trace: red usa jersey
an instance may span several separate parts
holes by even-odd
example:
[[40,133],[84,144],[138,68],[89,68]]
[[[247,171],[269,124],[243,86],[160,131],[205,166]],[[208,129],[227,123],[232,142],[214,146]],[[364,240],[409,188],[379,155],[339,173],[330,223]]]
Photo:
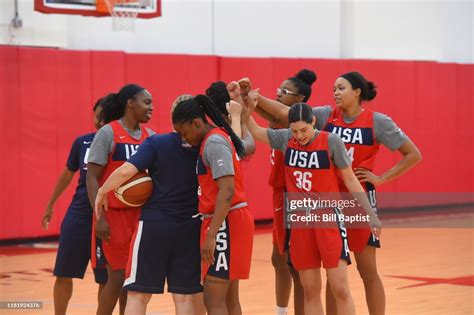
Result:
[[[130,136],[120,123],[116,120],[108,124],[112,127],[114,136],[114,147],[112,151],[109,155],[108,161],[105,167],[100,181],[100,186],[104,183],[113,171],[119,167],[133,155],[135,154],[139,146],[149,135],[148,131],[144,127],[140,126],[141,130],[141,138],[137,140]],[[130,207],[124,204],[116,198],[113,191],[108,193],[108,205],[112,208],[128,208]]]
[[270,154],[271,170],[269,179],[268,184],[275,189],[280,188],[285,188],[284,161],[284,154],[280,151],[275,149],[271,149]]
[[[271,149],[270,154],[271,170],[268,184],[274,188],[274,189],[279,188],[285,188],[284,156],[281,151],[275,149]],[[270,128],[275,129],[281,129],[282,127],[275,125],[271,125]]]
[[374,123],[374,113],[368,109],[364,109],[354,122],[347,124],[344,120],[341,110],[336,108],[331,114],[325,127],[324,130],[339,135],[345,144],[348,154],[352,160],[352,168],[364,168],[372,171],[374,167],[375,158],[379,149],[379,143],[375,140]]
[[243,180],[243,173],[239,158],[232,142],[227,132],[220,128],[213,128],[206,136],[201,144],[200,153],[197,162],[196,171],[198,176],[199,188],[199,212],[205,214],[209,214],[214,212],[217,196],[219,189],[213,177],[212,171],[210,167],[204,164],[203,159],[205,144],[208,138],[212,135],[217,134],[223,136],[229,143],[232,149],[233,164],[234,172],[234,195],[231,203],[231,207],[247,201],[244,189]]
[[304,146],[299,144],[293,137],[288,141],[288,145],[285,154],[285,173],[287,192],[339,192],[337,181],[338,176],[336,172],[336,168],[330,157],[329,152],[328,138],[329,133],[321,131],[313,141],[309,144]]

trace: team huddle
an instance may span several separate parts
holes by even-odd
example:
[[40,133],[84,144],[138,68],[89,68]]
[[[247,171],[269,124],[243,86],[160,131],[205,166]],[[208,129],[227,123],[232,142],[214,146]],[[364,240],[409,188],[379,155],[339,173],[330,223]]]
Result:
[[[54,293],[55,314],[65,314],[72,292],[72,278],[83,278],[90,259],[99,286],[97,314],[111,314],[119,300],[120,314],[144,314],[152,294],[163,294],[165,285],[172,295],[176,314],[242,315],[238,281],[249,278],[254,234],[254,221],[245,191],[242,163],[251,163],[256,139],[271,146],[271,172],[269,183],[273,190],[273,246],[272,261],[275,271],[276,314],[286,314],[292,286],[294,286],[295,315],[323,314],[321,268],[325,268],[327,277],[326,314],[355,314],[355,306],[350,292],[347,268],[352,250],[363,283],[370,314],[385,314],[385,294],[376,266],[376,248],[380,247],[381,223],[377,216],[375,192],[376,186],[395,179],[420,161],[421,154],[415,145],[388,116],[364,108],[363,103],[376,97],[375,85],[356,72],[345,73],[337,78],[334,85],[335,107],[327,106],[311,107],[305,103],[311,97],[311,86],[316,80],[315,72],[305,69],[281,83],[275,100],[263,96],[247,77],[230,83],[215,82],[201,95],[180,95],[171,106],[171,118],[174,130],[163,135],[141,125],[152,119],[153,97],[144,87],[129,84],[97,101],[94,107],[95,124],[98,132],[78,137],[72,146],[66,167],[60,177],[43,217],[43,227],[47,228],[52,215],[54,203],[70,182],[75,172],[80,171],[76,192],[62,223],[54,274],[56,278]],[[338,219],[330,226],[301,228],[288,224],[285,198],[294,193],[331,193],[348,192],[356,198],[368,219],[364,228],[349,228]],[[153,194],[142,207],[130,207],[119,200],[113,191],[135,175],[146,170],[153,181]],[[402,154],[402,159],[379,177],[372,172],[380,143]],[[345,210],[335,207],[316,210],[338,218]],[[269,128],[260,126],[254,119],[255,114],[269,121]]]

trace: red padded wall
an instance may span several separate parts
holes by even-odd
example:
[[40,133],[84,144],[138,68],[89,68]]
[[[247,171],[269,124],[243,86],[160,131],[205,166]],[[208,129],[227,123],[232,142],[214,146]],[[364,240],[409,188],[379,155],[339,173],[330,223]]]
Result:
[[0,214],[2,218],[0,221],[0,239],[15,237],[21,227],[23,208],[19,205],[22,198],[21,176],[22,162],[20,158],[21,154],[20,130],[19,126],[21,125],[20,96],[19,90],[20,86],[19,69],[19,49],[16,47],[0,47],[0,89],[0,145],[3,151],[0,157],[2,166],[0,169],[0,201],[1,207]]
[[[419,147],[423,155],[423,162],[414,169],[395,181],[379,187],[380,192],[472,192],[474,188],[472,163],[474,134],[470,123],[474,115],[473,105],[474,65],[444,64],[432,62],[272,58],[237,58],[205,56],[142,54],[127,54],[122,52],[74,51],[6,46],[0,46],[0,144],[8,154],[2,154],[2,168],[0,172],[1,201],[0,239],[32,237],[58,233],[61,220],[68,205],[77,179],[58,201],[49,232],[40,231],[40,222],[44,207],[51,193],[58,175],[64,167],[72,141],[79,135],[93,130],[92,117],[92,106],[98,98],[117,90],[126,83],[133,82],[144,86],[152,93],[154,100],[154,115],[148,126],[161,133],[171,131],[169,106],[177,96],[184,93],[202,94],[212,81],[219,80],[229,81],[248,76],[263,95],[274,98],[276,89],[282,81],[304,68],[315,70],[318,76],[309,102],[312,106],[333,104],[333,83],[340,74],[349,71],[359,71],[378,86],[378,98],[365,106],[391,116]],[[268,146],[258,143],[257,153],[244,165],[249,201],[256,219],[272,218],[270,188],[267,184],[269,169]],[[377,160],[375,173],[380,173],[393,166],[402,156],[382,148]],[[393,197],[392,206],[406,206],[418,204],[416,200],[403,201]]]

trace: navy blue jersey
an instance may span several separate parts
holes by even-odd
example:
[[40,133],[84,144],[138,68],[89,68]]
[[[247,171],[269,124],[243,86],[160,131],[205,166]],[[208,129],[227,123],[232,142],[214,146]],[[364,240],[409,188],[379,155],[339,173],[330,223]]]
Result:
[[75,172],[79,170],[79,178],[75,193],[68,209],[69,212],[84,215],[92,216],[92,208],[89,201],[87,193],[86,184],[87,160],[88,155],[92,141],[96,133],[90,133],[79,137],[73,143],[66,165],[69,170]]
[[176,133],[171,133],[160,135],[154,135],[146,139],[140,146],[135,154],[127,161],[134,165],[141,171],[148,170],[153,180],[153,194],[149,201],[143,206],[141,220],[160,220],[163,216],[179,218],[189,218],[198,212],[198,198],[197,194],[198,186],[198,182],[195,168],[198,156],[198,149],[191,148],[182,142],[181,137]]

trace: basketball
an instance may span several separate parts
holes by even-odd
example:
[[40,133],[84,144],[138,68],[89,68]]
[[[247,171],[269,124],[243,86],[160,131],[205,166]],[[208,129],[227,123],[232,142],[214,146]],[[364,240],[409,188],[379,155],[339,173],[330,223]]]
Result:
[[138,207],[143,205],[149,199],[152,194],[153,190],[153,185],[152,180],[148,173],[144,172],[140,172],[128,180],[118,188],[115,191],[115,196],[123,203],[128,206],[133,207]]

